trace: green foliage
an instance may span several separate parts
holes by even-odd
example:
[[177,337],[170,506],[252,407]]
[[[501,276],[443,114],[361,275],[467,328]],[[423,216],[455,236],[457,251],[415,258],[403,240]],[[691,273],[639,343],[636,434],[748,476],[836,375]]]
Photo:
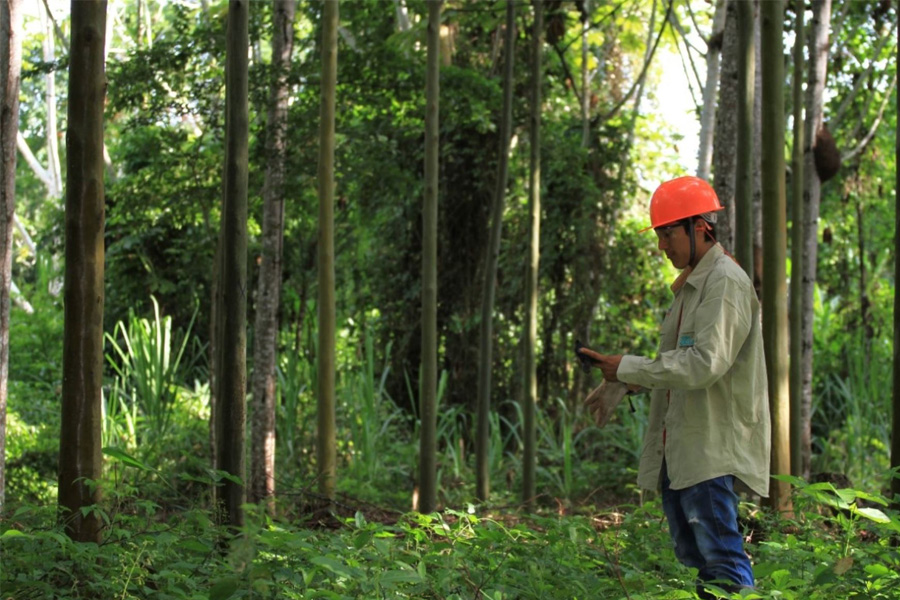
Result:
[[190,325],[182,338],[180,348],[174,345],[171,316],[161,317],[157,300],[151,296],[154,312],[154,319],[139,318],[132,313],[127,326],[122,321],[117,324],[113,335],[107,334],[106,339],[115,353],[106,355],[107,361],[117,376],[110,390],[106,403],[107,428],[128,435],[119,439],[127,446],[134,447],[138,445],[152,447],[165,437],[169,430],[184,366],[181,362],[190,337]]
[[[572,598],[693,598],[695,572],[676,563],[659,499],[643,504],[568,516],[548,514],[524,516],[486,512],[473,506],[429,514],[409,513],[379,523],[358,511],[336,519],[337,528],[308,528],[268,517],[258,506],[246,505],[246,523],[237,533],[219,529],[207,511],[188,508],[169,518],[158,504],[122,491],[113,510],[96,506],[108,524],[101,545],[72,543],[53,523],[53,508],[23,505],[3,524],[0,539],[5,562],[0,581],[5,594],[18,598],[68,599],[94,597],[115,598],[364,598]],[[788,478],[797,488],[795,504],[803,518],[789,521],[761,513],[751,504],[741,506],[752,527],[747,548],[753,559],[758,590],[724,598],[830,600],[836,598],[890,600],[900,589],[900,553],[890,538],[900,532],[900,518],[880,495]],[[861,506],[864,501],[880,507]]]
[[839,473],[848,477],[857,485],[867,488],[877,488],[888,483],[882,477],[888,467],[891,432],[892,364],[892,347],[889,339],[882,337],[869,340],[863,330],[848,330],[840,313],[840,298],[834,297],[817,302],[815,346],[817,361],[814,402],[813,427],[817,434],[813,464],[813,472]]

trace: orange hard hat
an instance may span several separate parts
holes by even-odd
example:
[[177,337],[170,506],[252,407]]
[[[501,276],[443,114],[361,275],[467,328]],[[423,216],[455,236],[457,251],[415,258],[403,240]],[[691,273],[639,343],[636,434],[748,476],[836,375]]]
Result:
[[703,179],[692,176],[683,176],[663,183],[658,187],[651,198],[650,207],[651,226],[640,231],[645,231],[672,224],[692,216],[723,210],[722,206],[713,188]]

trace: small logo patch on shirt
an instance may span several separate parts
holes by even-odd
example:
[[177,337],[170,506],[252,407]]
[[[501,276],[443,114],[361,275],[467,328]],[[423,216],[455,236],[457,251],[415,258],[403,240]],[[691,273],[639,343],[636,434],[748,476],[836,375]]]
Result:
[[682,334],[679,339],[678,343],[678,347],[692,347],[695,345],[694,338],[689,334]]

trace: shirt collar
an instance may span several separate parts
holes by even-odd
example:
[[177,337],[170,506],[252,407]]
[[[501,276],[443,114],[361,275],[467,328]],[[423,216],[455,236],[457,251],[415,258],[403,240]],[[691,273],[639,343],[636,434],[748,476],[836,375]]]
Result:
[[720,256],[724,254],[724,250],[720,244],[716,242],[704,255],[695,267],[686,267],[671,285],[672,293],[677,293],[686,283],[696,289],[700,288],[711,271],[715,263]]

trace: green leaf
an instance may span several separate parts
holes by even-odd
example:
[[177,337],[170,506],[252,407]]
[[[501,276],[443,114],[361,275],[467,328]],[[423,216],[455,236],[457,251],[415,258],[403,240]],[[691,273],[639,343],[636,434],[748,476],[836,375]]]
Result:
[[226,600],[234,595],[238,588],[240,582],[238,578],[234,577],[228,577],[215,582],[209,594],[209,600]]
[[878,509],[872,508],[858,508],[853,505],[852,513],[853,512],[860,515],[868,519],[878,523],[890,523],[891,520],[885,513]]
[[10,529],[2,533],[4,534],[0,535],[0,538],[24,537],[30,537],[29,535],[24,533],[21,531],[14,529]]
[[382,573],[378,580],[383,584],[408,583],[419,583],[423,581],[422,577],[417,572],[408,570],[393,570]]
[[344,564],[328,556],[318,556],[311,559],[312,563],[325,568],[335,574],[341,576],[352,578],[356,577],[356,573],[355,570]]
[[109,446],[102,448],[102,453],[118,460],[128,466],[132,466],[141,470],[151,471],[153,470],[118,448]]

